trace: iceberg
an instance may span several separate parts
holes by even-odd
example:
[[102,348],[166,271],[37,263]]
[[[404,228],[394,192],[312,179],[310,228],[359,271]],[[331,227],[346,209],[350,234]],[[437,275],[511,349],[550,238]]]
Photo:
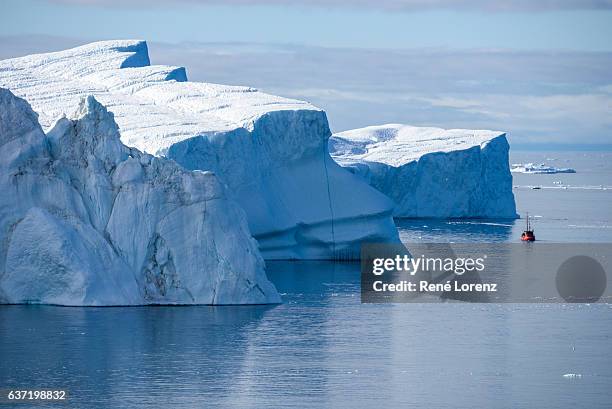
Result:
[[269,95],[249,87],[220,85],[187,81],[186,70],[181,67],[150,65],[146,42],[123,40],[94,43],[69,50],[0,61],[0,84],[27,100],[39,115],[41,124],[47,130],[56,118],[67,112],[85,95],[92,95],[112,112],[119,127],[123,144],[147,153],[172,159],[188,170],[212,170],[228,188],[228,192],[246,212],[249,227],[265,259],[325,259],[358,257],[360,242],[399,242],[399,237],[392,218],[393,202],[357,176],[338,165],[329,155],[328,140],[331,134],[325,112],[305,102]]
[[411,218],[517,218],[508,158],[509,148],[505,133],[482,130],[444,129],[429,127],[416,127],[398,124],[389,124],[362,128],[334,134],[329,143],[330,153],[337,162],[395,201],[394,217]]
[[0,303],[37,303],[76,306],[167,304],[259,304],[280,302],[279,294],[266,277],[263,260],[249,231],[243,210],[227,196],[226,190],[213,173],[188,171],[169,159],[154,157],[122,144],[112,114],[93,97],[84,97],[72,119],[60,118],[45,135],[30,105],[6,89],[0,88],[0,248]]
[[549,166],[542,164],[526,163],[524,164],[512,164],[511,172],[515,173],[534,174],[545,174],[568,173],[576,173],[575,169],[569,168],[557,168]]

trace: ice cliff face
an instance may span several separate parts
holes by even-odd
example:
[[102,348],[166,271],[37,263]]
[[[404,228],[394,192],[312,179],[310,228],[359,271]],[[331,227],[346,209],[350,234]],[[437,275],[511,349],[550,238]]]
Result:
[[73,119],[60,118],[46,136],[39,124],[37,116],[26,102],[0,87],[0,258],[0,303],[41,303],[65,305],[214,304],[274,303],[281,301],[278,294],[265,275],[263,261],[249,232],[243,210],[226,197],[225,190],[212,172],[187,172],[171,160],[154,157],[122,144],[112,115],[91,96],[83,99]]
[[516,212],[508,157],[509,146],[504,133],[491,131],[429,128],[390,124],[357,129],[336,134],[329,141],[330,151],[335,160],[394,200],[396,204],[394,215],[400,217],[458,218],[463,217],[490,218],[516,218]]
[[398,241],[398,236],[391,216],[393,204],[389,199],[334,162],[329,155],[327,144],[330,133],[325,113],[308,103],[265,94],[252,88],[188,82],[183,67],[150,66],[146,44],[138,41],[114,41],[96,43],[65,51],[0,61],[0,83],[31,103],[46,128],[82,96],[92,94],[115,114],[123,143],[154,155],[170,157],[187,169],[213,170],[228,186],[231,194],[246,211],[249,226],[265,259],[320,259],[357,256],[361,241]]

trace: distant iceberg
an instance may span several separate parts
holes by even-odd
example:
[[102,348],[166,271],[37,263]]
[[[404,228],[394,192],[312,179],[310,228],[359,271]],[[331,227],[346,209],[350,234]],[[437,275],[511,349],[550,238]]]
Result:
[[329,143],[329,149],[333,158],[346,168],[395,201],[394,215],[398,217],[463,218],[517,218],[508,158],[509,146],[504,132],[455,129],[448,130],[428,127],[416,127],[398,124],[389,124],[358,129],[334,134]]
[[60,118],[45,136],[34,112],[25,100],[16,97],[8,90],[0,88],[0,265],[0,303],[36,303],[68,305],[217,304],[260,304],[280,302],[279,294],[265,276],[263,260],[249,232],[244,212],[227,194],[215,175],[210,172],[186,171],[171,160],[154,157],[122,144],[112,114],[92,97],[83,98],[73,119]]
[[512,164],[511,172],[515,173],[536,174],[545,174],[568,173],[576,173],[575,169],[569,168],[557,168],[548,166],[544,164],[524,163],[526,164]]
[[94,43],[69,50],[0,61],[0,84],[27,100],[38,114],[44,128],[49,129],[55,120],[78,104],[81,97],[91,94],[112,112],[120,129],[122,143],[153,155],[171,158],[189,170],[213,170],[229,188],[230,193],[246,212],[248,223],[264,257],[270,259],[321,259],[358,257],[360,242],[399,242],[398,234],[392,219],[393,202],[361,179],[336,164],[329,155],[326,145],[331,134],[325,112],[305,102],[269,95],[247,87],[188,82],[184,67],[150,66],[146,42],[127,40]]

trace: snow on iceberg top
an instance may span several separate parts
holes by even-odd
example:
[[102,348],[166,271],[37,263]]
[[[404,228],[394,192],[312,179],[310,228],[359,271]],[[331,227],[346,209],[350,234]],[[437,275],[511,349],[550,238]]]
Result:
[[39,115],[41,125],[48,130],[59,117],[71,112],[83,95],[93,95],[113,113],[121,131],[123,143],[154,154],[164,151],[175,143],[195,136],[227,131],[243,127],[249,129],[257,118],[274,111],[320,110],[306,102],[284,98],[263,93],[254,88],[193,82],[188,82],[184,67],[150,65],[146,42],[137,40],[118,40],[92,43],[64,51],[33,55],[0,61],[0,86],[9,88],[17,95],[27,100]]
[[330,140],[330,151],[333,157],[342,163],[361,161],[378,162],[397,167],[418,159],[425,154],[437,152],[447,152],[468,149],[474,146],[483,146],[495,137],[506,136],[503,132],[485,130],[445,129],[430,127],[417,127],[399,124],[388,124],[351,130],[335,134]]

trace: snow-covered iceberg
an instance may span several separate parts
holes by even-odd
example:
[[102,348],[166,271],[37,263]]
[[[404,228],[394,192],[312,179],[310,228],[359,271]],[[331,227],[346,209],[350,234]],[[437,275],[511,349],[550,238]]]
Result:
[[512,164],[511,172],[515,173],[536,174],[545,174],[568,173],[576,173],[575,169],[569,168],[557,168],[549,166],[542,164],[526,163],[524,164]]
[[249,232],[244,212],[226,196],[225,190],[213,173],[186,171],[171,160],[154,157],[122,144],[112,115],[92,97],[83,98],[74,119],[61,118],[45,136],[34,112],[27,102],[0,87],[0,255],[0,303],[40,303],[66,305],[216,304],[276,303],[280,301],[278,293],[265,276],[264,263]]
[[392,218],[393,203],[358,177],[339,166],[330,158],[327,146],[330,132],[325,112],[305,102],[269,95],[247,87],[188,82],[184,68],[167,66],[150,66],[146,43],[141,41],[111,41],[95,43],[69,50],[0,61],[0,86],[8,87],[17,95],[27,99],[38,114],[44,127],[50,127],[53,120],[70,109],[81,96],[92,94],[115,115],[124,144],[154,155],[170,157],[187,169],[212,170],[227,184],[232,195],[246,212],[250,230],[258,241],[265,259],[321,259],[357,256],[360,243],[366,240],[380,242],[399,240]]
[[329,146],[332,157],[342,165],[394,200],[396,205],[394,215],[398,217],[464,218],[517,218],[508,158],[509,146],[504,133],[481,130],[444,129],[427,127],[418,127],[396,124],[389,124],[352,130],[336,134],[330,139]]

